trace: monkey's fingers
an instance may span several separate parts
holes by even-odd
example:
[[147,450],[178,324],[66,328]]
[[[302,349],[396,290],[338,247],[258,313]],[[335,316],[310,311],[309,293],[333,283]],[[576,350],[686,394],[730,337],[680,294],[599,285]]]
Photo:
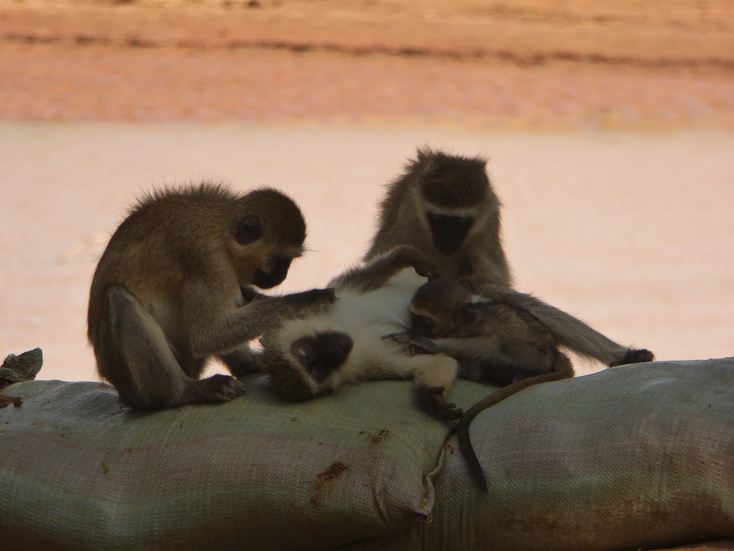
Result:
[[380,339],[394,342],[398,344],[410,344],[410,335],[406,332],[396,332],[388,334],[382,336]]
[[414,262],[413,262],[412,266],[418,275],[430,279],[434,279],[438,278],[438,271],[436,265],[432,262],[425,259],[420,259]]
[[332,304],[336,301],[336,294],[334,288],[327,288],[325,289],[313,289],[289,295],[295,302],[296,309],[312,307],[326,306]]
[[334,288],[327,288],[323,289],[314,289],[307,292],[313,304],[333,304],[336,300],[336,293]]

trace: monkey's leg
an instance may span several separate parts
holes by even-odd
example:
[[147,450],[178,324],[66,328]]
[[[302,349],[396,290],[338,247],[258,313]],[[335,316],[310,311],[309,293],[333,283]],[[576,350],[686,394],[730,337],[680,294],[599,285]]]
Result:
[[258,365],[257,357],[261,354],[251,348],[248,344],[244,345],[222,353],[217,356],[220,361],[224,364],[232,375],[238,378],[253,373],[261,371]]
[[458,373],[458,363],[452,357],[441,355],[419,355],[404,359],[414,367],[413,375],[414,387],[417,399],[421,404],[445,420],[453,421],[462,417],[463,411],[454,404],[447,401],[445,395],[452,385]]
[[116,387],[124,404],[137,409],[157,409],[198,402],[215,402],[228,401],[244,393],[244,385],[235,379],[221,375],[200,381],[195,380],[186,375],[177,361],[162,329],[155,320],[138,302],[135,297],[118,285],[107,290],[107,317],[102,346],[95,347],[100,374]]
[[637,350],[626,347],[615,342],[577,318],[528,294],[518,292],[506,287],[494,285],[481,287],[480,294],[484,297],[492,299],[497,298],[504,298],[521,306],[528,310],[547,326],[560,345],[567,347],[582,355],[594,358],[608,365],[624,363],[633,363],[623,361],[628,354],[641,353],[641,357],[654,358],[653,354],[646,350]]
[[556,361],[553,371],[523,379],[513,383],[494,392],[470,407],[459,421],[456,428],[461,452],[467,464],[468,468],[478,487],[484,492],[488,491],[486,478],[471,441],[469,427],[472,421],[478,414],[514,394],[528,387],[539,384],[573,377],[574,373],[571,363],[566,355],[559,352]]

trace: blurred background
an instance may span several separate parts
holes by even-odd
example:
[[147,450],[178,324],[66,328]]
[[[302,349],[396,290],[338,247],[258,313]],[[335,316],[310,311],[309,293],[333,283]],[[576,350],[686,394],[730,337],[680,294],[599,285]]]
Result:
[[487,156],[490,177],[503,204],[505,242],[518,287],[576,315],[619,342],[652,349],[660,359],[696,359],[734,355],[734,4],[728,0],[672,0],[664,4],[634,0],[524,0],[499,2],[472,0],[189,0],[0,0],[0,358],[40,346],[46,360],[39,379],[95,380],[94,360],[86,341],[86,306],[91,275],[108,238],[138,194],[157,186],[203,180],[223,180],[239,191],[266,184],[283,189],[301,204],[309,226],[308,254],[297,262],[281,292],[320,286],[361,257],[373,232],[377,205],[384,184],[394,178],[419,146],[430,145],[461,154]]

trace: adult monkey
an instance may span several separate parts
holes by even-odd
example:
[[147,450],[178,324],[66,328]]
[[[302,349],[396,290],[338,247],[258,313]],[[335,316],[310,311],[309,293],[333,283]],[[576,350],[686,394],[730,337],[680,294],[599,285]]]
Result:
[[239,197],[222,185],[204,184],[160,191],[143,197],[113,234],[97,266],[91,286],[88,314],[88,336],[95,354],[99,374],[115,386],[123,403],[135,409],[164,409],[191,403],[228,401],[244,393],[244,385],[234,378],[220,374],[199,381],[207,359],[218,354],[233,362],[242,346],[278,321],[314,305],[334,302],[332,289],[308,291],[284,296],[267,296],[255,292],[250,285],[269,290],[286,279],[291,262],[302,254],[306,231],[303,215],[297,205],[282,192],[263,187]]
[[363,261],[368,261],[398,245],[407,244],[417,248],[438,267],[443,277],[467,282],[476,293],[488,299],[500,298],[511,301],[527,309],[548,327],[559,343],[584,356],[594,358],[610,366],[654,360],[651,351],[633,349],[618,344],[578,319],[530,295],[513,290],[511,273],[501,242],[501,204],[486,173],[486,159],[479,157],[463,157],[425,148],[417,151],[416,158],[408,163],[403,174],[388,184],[386,194],[380,205],[379,228]]

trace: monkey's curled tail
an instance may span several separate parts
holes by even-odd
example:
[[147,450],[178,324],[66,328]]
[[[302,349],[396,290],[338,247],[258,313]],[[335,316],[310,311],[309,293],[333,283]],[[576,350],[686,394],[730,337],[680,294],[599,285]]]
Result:
[[508,397],[526,388],[534,385],[573,377],[574,373],[572,365],[568,357],[559,351],[552,371],[517,381],[506,386],[494,392],[470,407],[461,418],[457,424],[456,429],[461,453],[476,484],[485,494],[488,490],[486,478],[471,441],[469,429],[471,422],[478,414]]

